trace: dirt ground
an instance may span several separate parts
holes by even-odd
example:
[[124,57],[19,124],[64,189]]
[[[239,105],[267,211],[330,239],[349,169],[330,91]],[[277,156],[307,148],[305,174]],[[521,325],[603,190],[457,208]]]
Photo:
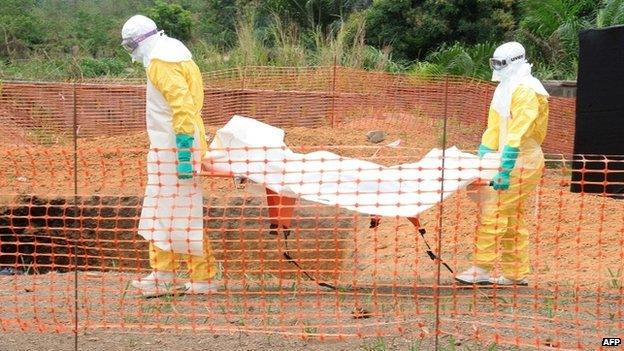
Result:
[[[310,152],[318,150],[327,150],[348,157],[356,157],[387,165],[416,161],[432,148],[440,146],[441,132],[436,123],[429,120],[419,121],[422,126],[413,126],[430,132],[415,136],[412,131],[399,128],[386,129],[388,138],[380,144],[372,144],[367,141],[366,134],[371,126],[354,125],[341,128],[324,127],[311,129],[301,127],[287,128],[285,141],[295,152]],[[77,187],[79,195],[117,195],[121,192],[125,195],[142,195],[145,184],[146,150],[150,148],[147,133],[134,133],[129,135],[110,137],[79,139],[77,145]],[[8,166],[0,171],[0,194],[6,199],[8,195],[25,194],[45,194],[67,196],[74,194],[74,159],[73,144],[36,145],[26,148],[0,147],[0,164]],[[231,182],[220,179],[205,179],[205,189],[226,189]],[[381,146],[401,138],[403,149],[382,148]],[[207,134],[214,135],[218,127],[207,127]],[[473,144],[459,146],[474,148]]]
[[[218,292],[210,296],[174,296],[152,299],[137,298],[127,284],[134,275],[123,273],[82,273],[78,275],[79,297],[79,340],[81,349],[146,350],[156,346],[166,349],[248,349],[272,345],[269,349],[288,350],[295,349],[432,350],[434,339],[436,302],[440,318],[441,349],[483,350],[487,349],[510,350],[549,346],[564,349],[595,349],[603,336],[621,333],[621,322],[617,316],[621,295],[604,292],[598,305],[594,293],[554,291],[534,287],[514,289],[462,289],[451,285],[437,288],[419,284],[412,285],[343,287],[339,292],[322,289],[308,282],[278,281],[266,279],[242,286],[239,281],[226,281]],[[1,285],[12,289],[2,291],[3,306],[2,337],[9,342],[2,350],[70,349],[74,314],[73,289],[74,273],[51,273],[37,276],[0,278]],[[353,313],[357,306],[369,312],[366,319],[355,319]],[[489,348],[496,341],[500,344],[495,348]]]
[[[285,337],[277,335],[262,335],[239,332],[231,334],[220,334],[206,335],[201,333],[181,332],[172,333],[157,331],[141,334],[98,331],[79,334],[78,350],[84,351],[88,350],[101,351],[150,351],[155,349],[188,351],[203,350],[231,350],[244,351],[267,350],[289,351],[294,350],[342,351],[358,350],[367,351],[398,350],[413,351],[434,349],[434,343],[430,340],[413,339],[408,336],[379,337],[362,339],[328,340],[304,339],[296,337]],[[5,351],[25,351],[44,350],[48,351],[67,350],[74,350],[74,334],[5,333],[0,333],[4,343],[1,350]],[[467,341],[460,341],[448,336],[442,336],[440,340],[441,350],[488,350],[515,350],[519,348],[495,348],[490,344]]]
[[[438,285],[437,266],[426,256],[426,244],[406,218],[384,218],[378,228],[369,229],[369,217],[300,202],[296,212],[302,221],[290,242],[290,250],[305,269],[340,288],[337,292],[318,287],[281,256],[284,240],[266,234],[262,198],[244,189],[236,189],[230,179],[204,179],[209,235],[219,264],[222,287],[213,297],[181,296],[146,300],[134,297],[127,281],[147,271],[145,245],[132,230],[134,222],[119,223],[135,219],[145,180],[146,134],[141,134],[78,141],[78,193],[83,204],[101,212],[82,212],[83,218],[110,217],[117,224],[89,223],[78,235],[85,240],[85,272],[79,272],[79,348],[85,350],[216,349],[266,350],[432,350],[438,316],[441,350],[574,349],[597,349],[603,337],[624,337],[624,296],[622,274],[624,270],[624,203],[610,198],[569,193],[569,172],[559,163],[547,170],[526,214],[530,225],[532,270],[529,287],[509,289],[465,289],[453,284],[452,274],[441,267]],[[41,274],[0,278],[0,350],[72,350],[74,273],[42,269]],[[54,200],[72,201],[74,196],[73,153],[68,145],[0,150],[0,198],[7,209],[34,194],[44,199],[39,206],[50,208]],[[308,152],[320,147],[345,156],[368,159],[387,165],[413,162],[442,141],[435,132],[415,136],[411,130],[438,128],[434,122],[422,121],[415,129],[389,128],[386,143],[402,138],[405,147],[397,150],[367,143],[365,134],[373,124],[317,129],[287,128],[286,141],[295,151]],[[464,190],[421,216],[428,243],[437,250],[439,242],[443,258],[455,271],[469,266],[479,209]],[[128,198],[129,203],[110,206],[130,208],[129,212],[104,215],[104,197]],[[52,228],[45,221],[43,231],[52,236],[73,235],[73,227]],[[362,308],[367,318],[355,319],[352,311]],[[469,150],[473,144],[457,146]],[[34,222],[30,211],[25,217]]]

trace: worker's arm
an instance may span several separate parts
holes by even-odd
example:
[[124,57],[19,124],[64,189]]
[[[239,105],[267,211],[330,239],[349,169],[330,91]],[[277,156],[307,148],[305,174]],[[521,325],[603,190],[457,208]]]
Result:
[[193,136],[195,131],[194,123],[192,122],[195,109],[194,101],[187,82],[182,72],[182,66],[178,63],[173,63],[156,60],[152,60],[147,71],[148,77],[154,86],[163,96],[172,109],[173,117],[173,129],[176,134],[183,134]]
[[514,92],[512,96],[511,109],[511,119],[508,124],[507,141],[505,144],[513,148],[519,148],[523,138],[528,131],[533,127],[535,121],[539,115],[539,103],[537,95],[533,89],[520,85]]
[[480,150],[480,156],[482,156],[483,150],[482,152],[483,146],[491,151],[498,150],[499,146],[500,120],[500,115],[492,108],[490,108],[488,116],[488,120],[487,127],[482,137],[481,145]]
[[524,136],[533,126],[539,114],[539,103],[536,93],[530,88],[523,86],[519,86],[514,92],[512,96],[511,107],[511,116],[508,122],[507,140],[501,154],[501,170],[493,180],[493,188],[499,190],[507,190],[510,186],[510,176],[520,152],[520,147]]
[[187,82],[182,72],[182,66],[178,63],[171,63],[158,60],[152,60],[147,70],[148,77],[156,89],[162,94],[172,110],[172,119],[173,129],[176,135],[177,156],[178,160],[177,170],[179,179],[187,179],[192,177],[193,169],[191,162],[191,153],[190,149],[193,145],[193,140],[195,131],[195,127],[192,121],[194,110],[194,105],[192,96]]

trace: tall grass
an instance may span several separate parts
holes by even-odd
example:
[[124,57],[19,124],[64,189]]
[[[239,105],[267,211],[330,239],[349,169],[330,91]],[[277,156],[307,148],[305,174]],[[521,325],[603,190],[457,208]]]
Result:
[[271,50],[271,60],[274,65],[292,67],[305,66],[307,63],[306,50],[304,46],[302,45],[298,26],[294,23],[282,20],[278,15],[273,15],[273,22],[269,28],[269,31],[273,41],[273,47]]
[[265,41],[260,31],[256,29],[255,21],[257,17],[254,8],[248,8],[238,17],[236,27],[237,45],[230,53],[231,58],[236,66],[263,66],[269,64],[269,58],[268,51],[265,45]]
[[144,75],[142,67],[138,65],[134,66],[129,65],[129,59],[115,58],[103,58],[97,59],[89,57],[77,58],[70,57],[60,58],[52,58],[45,56],[37,56],[27,60],[13,60],[9,63],[0,60],[0,79],[29,80],[54,81],[61,81],[79,78],[108,77],[118,77],[129,78],[140,77]]
[[[209,43],[218,41],[195,37],[190,46],[197,64],[205,71],[244,66],[263,65],[301,67],[306,66],[328,66],[336,64],[348,67],[395,72],[406,72],[425,76],[450,74],[471,76],[489,80],[491,73],[486,61],[499,43],[484,43],[473,45],[446,43],[417,63],[393,60],[391,47],[376,48],[365,43],[366,11],[350,11],[347,21],[337,20],[330,25],[314,27],[317,16],[313,11],[313,1],[303,1],[295,17],[286,20],[283,14],[275,14],[268,19],[263,12],[260,16],[254,6],[246,6],[238,12],[236,23],[236,40],[231,47],[214,46]],[[537,77],[544,79],[575,79],[578,63],[578,31],[587,28],[612,26],[624,23],[624,0],[523,0],[518,3],[521,14],[517,29],[506,36],[524,44]],[[144,76],[144,68],[139,64],[131,64],[128,55],[111,40],[94,43],[85,40],[89,50],[82,50],[83,55],[90,51],[93,56],[73,57],[67,51],[75,46],[77,38],[65,38],[68,34],[57,34],[65,37],[57,38],[57,47],[63,47],[65,51],[53,51],[50,47],[38,46],[27,60],[13,60],[6,57],[0,61],[0,79],[24,79],[57,80],[106,76],[119,77],[131,77]],[[90,23],[96,16],[88,3],[80,22]],[[121,9],[136,6],[135,2],[125,0],[120,2]],[[104,5],[108,14],[118,2],[106,1]],[[59,23],[51,21],[47,33],[66,33],[53,30]],[[302,16],[306,19],[303,29],[295,21]],[[146,6],[150,2],[140,1]],[[101,34],[95,26],[95,33]]]
[[[257,14],[253,8],[249,7],[240,13],[236,21],[236,45],[226,49],[210,45],[205,40],[197,40],[190,45],[195,61],[203,72],[242,66],[271,66],[290,67],[342,65],[348,67],[377,70],[404,71],[405,67],[393,61],[390,48],[378,49],[365,44],[365,17],[353,15],[353,19],[347,22],[337,21],[335,25],[326,30],[317,27],[311,30],[304,31],[295,23],[274,15],[269,24],[259,25]],[[74,58],[70,56],[52,59],[44,57],[7,63],[0,61],[0,79],[35,79],[58,80],[101,76],[134,77],[143,75],[143,68],[140,63],[131,64],[125,52],[118,52],[116,57],[96,59],[85,57]]]

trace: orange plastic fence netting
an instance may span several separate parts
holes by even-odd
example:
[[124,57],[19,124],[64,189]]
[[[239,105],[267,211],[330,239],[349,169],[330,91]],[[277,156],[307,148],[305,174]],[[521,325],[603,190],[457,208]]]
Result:
[[[253,174],[197,177],[178,187],[186,190],[173,192],[147,172],[149,144],[144,129],[144,93],[142,85],[103,83],[39,83],[3,82],[1,92],[0,219],[0,333],[84,333],[106,330],[115,334],[169,331],[173,334],[205,335],[237,333],[293,336],[316,340],[401,336],[427,350],[460,340],[478,350],[493,345],[534,349],[599,349],[604,337],[621,337],[624,329],[624,203],[619,198],[570,192],[571,137],[574,126],[574,100],[551,98],[551,125],[545,147],[549,153],[543,173],[537,177],[522,212],[528,235],[528,286],[465,286],[458,283],[444,264],[457,273],[473,265],[479,222],[493,210],[484,205],[481,186],[454,191],[434,190],[446,200],[423,204],[432,206],[417,217],[375,217],[343,207],[281,196],[259,184],[239,181]],[[359,71],[336,67],[293,69],[250,67],[206,74],[205,124],[212,135],[235,113],[254,117],[286,130],[286,144],[299,154],[324,150],[388,167],[421,161],[430,149],[455,145],[464,150],[473,151],[484,126],[492,85],[459,78],[428,79]],[[160,227],[199,229],[201,240],[181,242],[183,248],[197,243],[215,259],[175,255],[149,244],[138,231],[157,233]],[[496,255],[509,257],[522,248],[521,217],[510,214],[510,232],[496,237]],[[168,291],[168,295],[144,298],[151,256],[153,266],[176,268],[171,281],[164,277],[155,292]],[[373,127],[385,130],[387,142],[402,139],[401,147],[370,145],[365,135]],[[398,181],[398,188],[418,189],[427,194],[431,180],[407,175]],[[162,200],[176,208],[140,224],[141,210],[162,204]],[[202,295],[189,294],[183,284],[200,281],[205,278],[213,289]],[[326,169],[332,160],[321,160],[316,166],[300,169],[297,180]],[[352,194],[357,185],[347,183],[339,187],[336,196]],[[145,203],[145,188],[158,189],[155,202]],[[500,258],[491,273],[494,277],[509,269]],[[190,194],[200,192],[200,208],[194,207]],[[76,148],[73,144],[73,119],[78,120]],[[175,184],[176,174],[160,174]],[[175,150],[150,150],[167,154]],[[443,261],[430,259],[428,251]]]
[[[411,130],[420,134],[432,128],[441,128],[444,117],[448,118],[448,143],[468,142],[475,143],[486,121],[486,115],[494,88],[490,83],[461,77],[429,78],[364,71],[340,67],[301,68],[246,67],[208,73],[204,75],[206,103],[202,112],[205,124],[209,126],[221,126],[234,114],[248,115],[278,127],[314,127],[357,124],[366,126],[377,125]],[[61,143],[72,139],[74,116],[77,120],[79,137],[117,136],[145,130],[145,85],[135,81],[61,83],[5,82],[0,86],[0,132],[14,136],[1,142],[20,143]],[[545,152],[571,154],[574,131],[575,99],[552,97],[550,103],[549,136],[544,145]]]

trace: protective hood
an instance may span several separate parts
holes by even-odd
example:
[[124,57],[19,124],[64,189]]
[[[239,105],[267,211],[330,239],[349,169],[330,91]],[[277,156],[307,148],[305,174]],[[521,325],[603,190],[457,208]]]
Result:
[[154,46],[162,32],[158,32],[155,22],[151,19],[142,15],[135,15],[128,19],[124,24],[121,31],[122,42],[121,44],[129,53],[133,62],[144,61],[144,59]]
[[140,15],[135,15],[126,21],[121,31],[122,39],[122,46],[129,51],[133,62],[141,62],[146,69],[152,59],[157,59],[168,62],[180,62],[192,59],[191,53],[180,41],[166,36],[163,31],[157,31],[157,27],[154,21],[147,17]]
[[188,61],[192,59],[192,54],[184,44],[178,40],[162,34],[155,44],[147,54],[144,62],[144,66],[147,67],[152,59],[157,59],[162,61],[174,63],[179,62]]
[[192,54],[186,47],[184,44],[176,39],[166,36],[163,32],[159,32],[158,35],[153,36],[143,41],[133,53],[131,54],[133,61],[141,62],[143,66],[147,68],[152,59],[156,59],[167,62],[180,62],[187,61],[192,59]]
[[511,107],[512,95],[519,85],[523,85],[530,88],[540,95],[550,96],[539,80],[533,77],[531,71],[533,66],[524,60],[499,70],[495,70],[493,74],[492,80],[500,82],[495,91],[492,102],[492,107],[502,118],[506,119],[510,117],[511,113]]

